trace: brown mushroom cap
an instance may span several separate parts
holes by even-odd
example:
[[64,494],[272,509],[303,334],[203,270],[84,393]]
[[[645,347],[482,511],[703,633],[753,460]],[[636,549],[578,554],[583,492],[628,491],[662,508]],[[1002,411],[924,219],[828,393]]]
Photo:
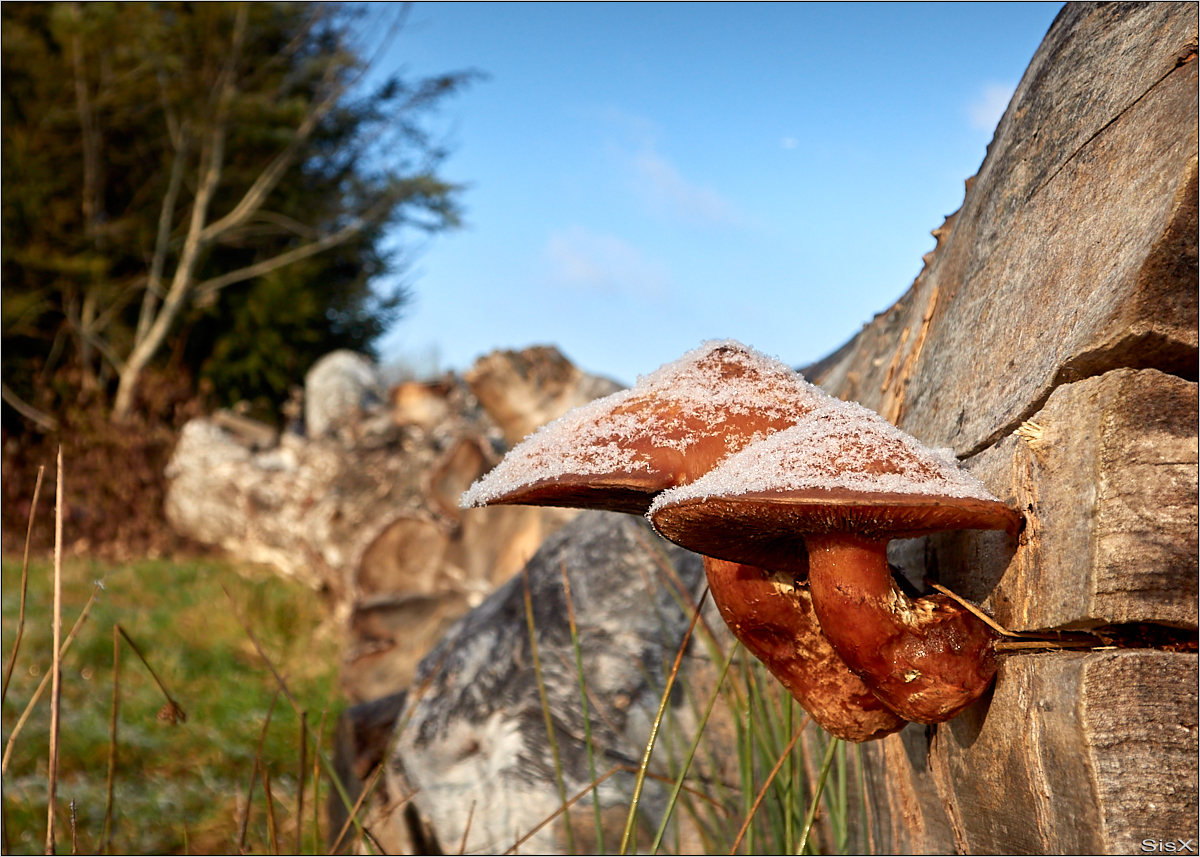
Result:
[[805,534],[845,531],[873,538],[909,538],[950,529],[1017,529],[1019,516],[949,458],[930,450],[857,403],[834,401],[800,419],[797,424],[742,450],[696,481],[661,493],[648,513],[656,528],[670,540],[706,555],[772,568],[789,563]]
[[793,424],[804,415],[832,399],[784,364],[733,341],[709,342],[643,378],[633,387],[576,409],[539,430],[509,452],[501,463],[463,494],[463,507],[497,504],[529,504],[595,508],[644,514],[655,494],[705,474],[722,459],[752,442]]
[[[785,365],[732,341],[709,343],[644,378],[633,388],[581,407],[545,427],[512,450],[498,466],[463,495],[462,505],[515,504],[556,505],[644,513],[657,493],[700,477],[726,456],[834,401]],[[903,724],[840,659],[821,631],[808,590],[791,575],[778,576],[785,586],[762,569],[706,558],[705,566],[715,604],[735,635],[761,660],[822,726],[833,734],[851,741],[871,740],[898,730]]]
[[792,427],[738,453],[694,483],[660,494],[649,514],[658,532],[686,548],[727,560],[782,570],[793,568],[802,551],[808,557],[813,604],[824,633],[839,656],[887,706],[905,719],[932,724],[951,718],[986,690],[995,674],[994,631],[960,605],[941,595],[913,602],[894,585],[886,560],[886,543],[894,537],[911,537],[945,529],[1017,529],[1019,516],[948,459],[924,447],[860,405],[841,403],[813,412]]

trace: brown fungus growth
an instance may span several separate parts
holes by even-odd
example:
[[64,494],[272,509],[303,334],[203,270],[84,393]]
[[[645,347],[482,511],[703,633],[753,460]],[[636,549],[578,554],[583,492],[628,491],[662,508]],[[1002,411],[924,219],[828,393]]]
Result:
[[525,504],[576,507],[644,514],[657,492],[689,482],[708,471],[722,459],[750,443],[794,424],[799,418],[833,400],[786,365],[732,340],[710,342],[645,377],[634,387],[581,406],[545,426],[508,452],[503,461],[463,494],[463,507],[499,504]]
[[788,574],[706,556],[703,561],[711,592],[722,618],[735,636],[778,679],[818,724],[835,736],[855,743],[881,738],[902,728],[906,724],[868,689],[865,683],[845,665],[826,637],[814,611],[809,587]]
[[840,402],[807,415],[794,426],[740,452],[699,480],[660,495],[649,513],[657,530],[669,539],[701,554],[782,571],[794,569],[798,557],[806,554],[813,605],[824,632],[841,658],[891,710],[907,720],[935,724],[953,717],[987,689],[995,675],[995,631],[952,598],[936,594],[913,601],[900,590],[891,576],[886,554],[888,541],[954,529],[1003,529],[1015,534],[1020,517],[950,459],[930,450],[861,405]]
[[[463,496],[462,505],[521,504],[579,507],[644,514],[658,493],[700,478],[727,456],[836,401],[783,364],[731,340],[706,344],[640,380],[637,386],[576,409],[530,436]],[[864,683],[843,664],[822,633],[804,582],[759,568],[706,558],[705,567],[714,601],[733,634],[768,667],[818,723],[834,735],[853,741],[871,740],[898,730],[905,723],[872,695]]]

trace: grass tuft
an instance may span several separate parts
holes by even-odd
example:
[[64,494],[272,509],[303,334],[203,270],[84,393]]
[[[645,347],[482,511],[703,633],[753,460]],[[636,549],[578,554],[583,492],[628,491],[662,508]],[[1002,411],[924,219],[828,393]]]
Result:
[[[339,643],[327,624],[326,608],[316,593],[281,581],[271,571],[212,559],[152,560],[110,564],[84,558],[63,558],[62,597],[64,617],[78,616],[62,643],[62,729],[59,758],[59,791],[64,800],[75,800],[78,849],[88,853],[214,853],[230,852],[237,844],[239,816],[237,801],[254,760],[258,729],[277,686],[223,600],[222,585],[228,588],[239,610],[255,616],[256,636],[287,678],[294,695],[321,708],[338,696]],[[1,712],[6,749],[3,764],[4,831],[8,853],[42,853],[49,809],[46,790],[49,711],[44,699],[52,664],[52,576],[49,562],[32,560],[29,567],[28,602],[23,639]],[[277,802],[279,829],[291,832],[299,819],[290,809],[297,794],[295,733],[300,717],[287,709],[276,712],[261,753]],[[168,705],[162,720],[164,692],[150,674],[119,663],[116,624],[127,631],[188,720],[171,728],[169,714],[180,715]],[[20,618],[18,602],[3,600],[4,650],[15,642]],[[313,853],[326,850],[315,821],[306,822],[301,851]],[[16,592],[22,564],[4,560],[1,573],[5,592]],[[268,851],[267,830],[249,830],[247,850]]]

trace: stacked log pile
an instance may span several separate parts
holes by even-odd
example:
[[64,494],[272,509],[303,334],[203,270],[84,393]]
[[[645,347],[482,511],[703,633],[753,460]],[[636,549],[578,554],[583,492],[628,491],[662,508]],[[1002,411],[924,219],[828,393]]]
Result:
[[[169,467],[168,518],[179,531],[203,542],[221,546],[238,558],[272,565],[284,575],[326,592],[348,634],[342,674],[344,688],[351,702],[375,700],[408,687],[419,659],[439,640],[447,628],[525,564],[545,538],[575,516],[573,511],[516,507],[462,511],[457,502],[463,491],[498,461],[512,435],[533,419],[550,419],[593,396],[616,391],[615,383],[583,374],[552,348],[534,348],[521,352],[497,352],[479,361],[468,382],[450,375],[436,382],[404,382],[388,393],[368,360],[348,352],[333,352],[309,372],[304,410],[310,432],[276,432],[227,412],[186,424]],[[499,392],[512,377],[552,378],[536,391],[516,386],[508,400]],[[471,386],[481,389],[492,410],[482,407]]]
[[1069,4],[1055,21],[1018,88],[960,210],[934,233],[938,243],[913,287],[843,348],[805,373],[837,396],[862,401],[932,447],[952,447],[968,469],[1025,513],[1026,527],[1016,542],[994,533],[955,533],[907,546],[945,586],[980,603],[1010,630],[1093,629],[1115,644],[1102,651],[1008,654],[991,694],[953,721],[933,728],[914,726],[869,747],[872,846],[884,853],[1130,853],[1197,836],[1197,20],[1195,4]]

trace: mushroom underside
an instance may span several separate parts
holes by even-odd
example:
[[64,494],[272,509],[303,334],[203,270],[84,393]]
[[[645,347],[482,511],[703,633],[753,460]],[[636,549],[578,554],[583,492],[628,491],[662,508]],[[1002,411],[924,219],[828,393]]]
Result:
[[997,501],[905,495],[877,495],[865,500],[822,490],[779,496],[694,497],[662,505],[651,513],[654,525],[665,537],[706,555],[778,571],[794,568],[798,557],[807,554],[812,601],[816,617],[836,654],[887,707],[906,720],[933,724],[953,717],[985,691],[995,675],[994,631],[956,602],[941,595],[910,600],[893,581],[886,559],[886,543],[893,537],[913,537],[944,529],[981,528],[1016,530],[1017,514]]

